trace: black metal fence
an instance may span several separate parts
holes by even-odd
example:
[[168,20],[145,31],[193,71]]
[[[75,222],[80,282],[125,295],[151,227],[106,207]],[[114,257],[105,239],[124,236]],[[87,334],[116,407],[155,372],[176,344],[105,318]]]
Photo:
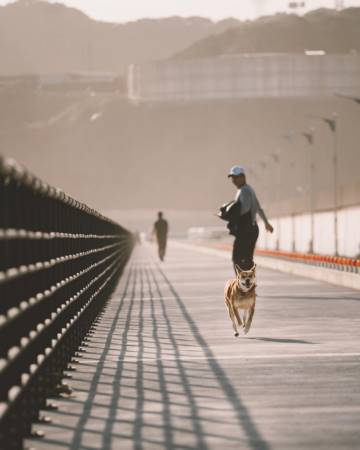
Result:
[[23,438],[31,433],[31,424],[38,419],[39,410],[46,407],[46,398],[55,394],[60,387],[63,374],[79,346],[84,340],[92,324],[113,291],[132,250],[133,240],[129,232],[86,206],[65,195],[61,190],[53,188],[27,172],[13,161],[0,159],[0,450],[22,449]]

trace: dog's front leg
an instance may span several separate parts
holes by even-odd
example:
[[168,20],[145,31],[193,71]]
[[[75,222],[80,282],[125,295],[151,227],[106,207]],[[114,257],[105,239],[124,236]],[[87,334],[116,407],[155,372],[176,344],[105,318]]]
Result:
[[231,307],[231,318],[233,325],[234,332],[234,336],[237,337],[239,336],[239,333],[237,329],[237,323],[239,319],[241,323],[241,321],[240,318],[239,318],[237,310],[235,308]]
[[241,319],[239,311],[237,308],[233,307],[235,316],[237,321],[238,326],[241,327],[243,326],[243,321]]
[[236,317],[233,306],[232,305],[230,301],[229,303],[227,303],[228,310],[230,319],[232,322],[233,327],[234,331],[234,335],[237,337],[239,335],[236,324]]
[[247,320],[244,325],[244,333],[247,334],[250,329],[255,310],[255,302],[251,307],[248,313]]
[[243,324],[242,324],[244,328],[245,328],[248,318],[248,310],[245,309],[243,315]]

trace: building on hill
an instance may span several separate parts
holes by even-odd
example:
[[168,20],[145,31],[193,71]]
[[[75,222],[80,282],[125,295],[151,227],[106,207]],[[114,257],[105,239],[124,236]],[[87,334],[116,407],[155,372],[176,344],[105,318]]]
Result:
[[127,79],[129,99],[135,101],[188,101],[229,100],[251,98],[305,98],[328,97],[338,93],[349,95],[358,95],[360,91],[360,54],[324,54],[320,51],[306,54],[252,54],[230,55],[212,58],[177,61],[168,61],[137,65],[131,65],[128,69],[128,75]]

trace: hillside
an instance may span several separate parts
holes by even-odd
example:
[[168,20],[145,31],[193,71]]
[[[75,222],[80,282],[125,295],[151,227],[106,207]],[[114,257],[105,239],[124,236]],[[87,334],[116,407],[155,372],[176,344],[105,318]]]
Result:
[[[269,213],[302,211],[308,209],[309,161],[308,146],[300,133],[312,124],[316,126],[316,208],[331,208],[333,183],[331,159],[332,139],[327,127],[307,117],[309,114],[321,116],[339,112],[339,155],[341,191],[341,204],[353,204],[358,201],[359,187],[359,157],[358,146],[360,131],[353,127],[359,116],[359,106],[343,99],[317,100],[247,100],[229,103],[224,102],[183,104],[134,105],[115,95],[81,93],[65,95],[41,91],[15,88],[0,92],[0,128],[1,152],[16,158],[49,182],[100,209],[184,209],[216,211],[219,205],[233,196],[233,189],[226,176],[228,168],[236,163],[254,167],[258,177],[250,176],[250,182],[255,185]],[[281,135],[294,131],[293,143],[287,142]],[[270,155],[280,150],[280,167]],[[267,167],[261,167],[265,157]]]
[[78,10],[59,4],[49,4],[40,0],[20,0],[15,3],[0,7],[0,75],[31,73],[54,73],[74,71],[120,72],[130,63],[167,58],[208,35],[223,31],[237,22],[232,20],[222,21],[216,24],[209,20],[200,18],[191,18],[185,19],[178,17],[155,20],[143,20],[122,24],[100,22],[93,20]]
[[302,52],[306,49],[323,49],[330,53],[360,51],[360,8],[350,8],[339,12],[323,9],[311,12],[302,17],[283,14],[261,18],[254,21],[241,22],[234,19],[225,20],[215,23],[208,19],[197,17],[188,18],[172,17],[164,19],[146,19],[122,24],[99,22],[90,18],[78,10],[59,4],[50,4],[41,0],[19,0],[0,8],[0,75],[39,73],[58,73],[79,71],[102,72],[123,72],[128,64],[172,58],[195,58],[235,53],[262,52]]
[[255,52],[262,53],[302,53],[306,50],[323,50],[329,53],[337,53],[360,52],[360,8],[349,8],[342,11],[323,9],[310,12],[302,17],[296,15],[280,14],[261,18],[251,22],[243,22],[238,25],[219,34],[207,37],[195,43],[185,50],[178,53],[174,58],[178,59],[201,58],[240,53],[251,53]]

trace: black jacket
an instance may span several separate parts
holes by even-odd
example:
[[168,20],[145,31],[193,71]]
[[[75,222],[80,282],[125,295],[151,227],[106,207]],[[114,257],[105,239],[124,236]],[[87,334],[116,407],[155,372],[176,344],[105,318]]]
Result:
[[218,217],[228,222],[227,227],[229,230],[229,234],[235,236],[239,236],[243,232],[249,231],[252,228],[251,215],[250,211],[242,216],[241,213],[241,203],[234,201],[228,203],[221,206],[218,213]]

